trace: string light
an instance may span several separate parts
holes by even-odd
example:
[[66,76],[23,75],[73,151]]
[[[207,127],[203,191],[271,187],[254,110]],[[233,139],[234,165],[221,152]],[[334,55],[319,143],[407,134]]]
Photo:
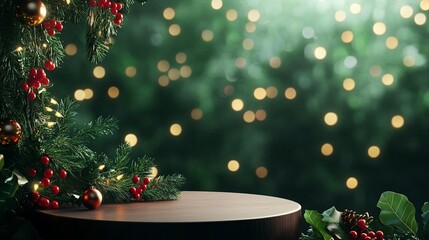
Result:
[[382,22],[376,22],[373,26],[373,31],[376,35],[380,36],[386,33],[387,29],[385,24]]
[[120,181],[124,176],[124,174],[121,174],[117,176],[116,179],[118,181]]
[[396,49],[399,43],[398,39],[396,38],[397,37],[391,36],[386,39],[386,47],[391,50]]
[[98,168],[99,172],[100,171],[104,170],[106,166],[104,165],[100,165]]
[[265,110],[261,109],[260,109],[256,111],[255,115],[255,119],[259,121],[263,121],[267,118],[267,114]]

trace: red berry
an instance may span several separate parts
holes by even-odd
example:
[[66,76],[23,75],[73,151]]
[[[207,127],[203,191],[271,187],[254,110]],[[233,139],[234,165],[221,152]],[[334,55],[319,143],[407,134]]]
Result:
[[115,20],[118,19],[119,20],[123,20],[123,15],[121,13],[117,13],[115,16]]
[[138,194],[142,194],[143,190],[139,187],[136,188],[136,193]]
[[97,5],[100,9],[101,8],[104,6],[104,1],[99,0],[97,3]]
[[34,80],[36,81],[32,81],[31,86],[31,88],[35,89],[39,89],[41,86],[41,85],[40,81]]
[[37,69],[36,68],[32,68],[29,73],[29,77],[30,79],[34,78],[37,74]]
[[51,188],[51,192],[53,195],[57,195],[58,194],[60,190],[58,186],[57,185],[53,185]]
[[355,239],[359,238],[358,237],[358,233],[355,231],[350,231],[349,233],[349,237],[354,240]]
[[43,178],[42,178],[40,182],[40,184],[42,187],[46,187],[50,185],[50,181],[49,178],[45,178],[47,177]]
[[372,238],[368,236],[363,239],[365,240],[372,240]]
[[89,3],[90,6],[93,7],[97,5],[95,0],[90,0]]
[[134,177],[133,175],[132,182],[135,184],[139,183],[140,180],[138,176],[136,174]]
[[150,184],[150,179],[146,177],[143,179],[143,183],[147,185]]
[[46,169],[44,172],[44,176],[47,178],[51,178],[53,175],[53,170],[49,169]]
[[134,195],[136,192],[136,188],[134,187],[130,187],[129,190],[130,194]]
[[115,18],[113,22],[114,22],[115,25],[120,26],[122,22],[122,20],[118,19]]
[[29,199],[33,202],[37,202],[39,200],[40,196],[40,194],[36,191],[34,191],[30,193],[28,197],[29,197]]
[[111,9],[117,9],[117,3],[113,2],[112,2],[110,6]]
[[40,81],[41,84],[45,85],[45,86],[49,84],[50,82],[49,78],[48,78],[44,77],[46,78],[42,78]]
[[50,23],[49,21],[51,28],[55,28],[57,24],[57,21],[52,19],[51,21],[50,19]]
[[55,30],[53,29],[48,29],[47,31],[49,36],[55,36]]
[[141,195],[137,193],[136,193],[132,196],[136,199],[140,199]]
[[366,224],[366,220],[364,219],[359,219],[357,222],[357,224],[360,230],[362,230],[362,231],[367,229],[368,227]]
[[46,71],[45,73],[44,69],[40,68],[37,70],[37,74],[36,77],[40,79],[46,77]]
[[28,175],[31,177],[35,177],[37,173],[37,172],[35,168],[32,168],[28,169]]
[[36,94],[32,91],[31,90],[28,94],[27,98],[31,101],[32,101],[36,98]]
[[45,208],[49,207],[50,203],[49,199],[42,197],[38,200],[38,205],[42,207],[46,207]]
[[61,32],[63,30],[63,26],[61,22],[57,22],[57,24],[55,28],[56,31]]
[[378,231],[374,234],[376,234],[377,239],[383,239],[384,237],[384,233],[382,231]]
[[376,235],[373,231],[369,231],[371,232],[368,232],[368,236],[372,238],[375,238],[376,236]]
[[45,21],[44,23],[43,21],[43,25],[44,29],[48,30],[49,29],[51,28],[50,22],[49,21]]
[[117,10],[121,10],[123,7],[122,3],[118,2],[117,1],[116,6]]
[[51,70],[51,71],[55,69],[55,64],[50,60],[46,60],[44,64],[44,66],[47,70]]
[[29,86],[26,82],[22,82],[24,83],[21,83],[21,89],[26,92],[27,90],[28,92]]
[[[116,15],[118,12],[119,11],[115,8],[111,7],[111,13],[114,15]],[[113,5],[112,4],[112,6],[113,6]]]
[[42,156],[41,159],[41,163],[46,166],[47,165],[49,164],[50,160],[48,156]]
[[144,191],[147,189],[147,185],[143,183],[140,185],[140,190],[141,188],[143,192]]
[[58,175],[60,179],[65,179],[67,176],[67,172],[63,169],[59,171]]
[[103,6],[105,8],[110,8],[111,4],[111,2],[110,1],[106,1]]
[[58,202],[54,200],[54,202],[53,200],[50,204],[50,208],[54,209],[58,209],[59,207],[59,203]]

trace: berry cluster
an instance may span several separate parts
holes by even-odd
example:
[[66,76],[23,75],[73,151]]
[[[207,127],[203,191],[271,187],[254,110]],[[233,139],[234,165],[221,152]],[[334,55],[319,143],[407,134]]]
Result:
[[[47,78],[46,72],[41,68],[32,68],[29,73],[29,77],[27,82],[23,82],[21,85],[21,89],[26,92],[27,92],[27,96],[29,100],[33,101],[36,97],[36,93],[34,91],[39,89],[42,85],[47,86],[50,82],[49,78]],[[49,59],[45,61],[44,66],[46,69],[51,71],[55,69],[55,64]]]
[[353,230],[349,232],[349,237],[354,240],[356,239],[363,240],[383,240],[384,238],[384,234],[382,231],[378,231],[374,232],[375,231],[370,231],[365,219],[360,219],[357,221],[358,229],[359,227],[358,231]]
[[51,21],[47,21],[43,22],[43,26],[44,28],[47,32],[49,36],[55,36],[56,34],[56,32],[61,32],[63,30],[63,26],[61,22],[56,20],[49,20]]
[[143,178],[142,182],[140,182],[140,178],[136,175],[132,178],[132,182],[135,184],[139,184],[139,186],[135,187],[131,187],[130,186],[129,191],[132,197],[133,198],[137,200],[140,199],[142,193],[147,189],[147,185],[151,184],[150,183],[150,179],[146,177],[144,178]]
[[109,0],[89,0],[89,4],[91,7],[95,7],[96,6],[101,9],[105,8],[106,9],[110,9],[110,11],[115,17],[113,21],[117,26],[121,25],[123,18],[123,17],[122,13],[119,13],[120,9],[121,11],[123,7],[122,3],[118,2],[112,2]]
[[[51,185],[51,180],[54,176],[54,171],[49,168],[50,158],[47,156],[42,156],[40,159],[41,164],[46,168],[43,172],[43,176],[38,184],[44,188],[50,187],[50,192],[51,196],[56,196],[60,191],[59,186],[55,185]],[[59,203],[55,200],[50,201],[47,197],[42,197],[36,190],[31,192],[28,196],[28,198],[32,204],[36,204],[41,207],[46,208],[51,207],[49,208],[55,209],[59,208]],[[37,170],[34,168],[29,168],[28,173],[29,177],[34,178],[37,174]],[[61,179],[65,179],[67,176],[67,172],[63,169],[58,172],[58,177]]]

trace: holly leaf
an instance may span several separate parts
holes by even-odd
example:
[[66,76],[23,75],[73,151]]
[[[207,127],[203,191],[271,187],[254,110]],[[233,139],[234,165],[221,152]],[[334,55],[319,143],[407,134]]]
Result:
[[429,202],[425,202],[423,206],[422,207],[422,215],[421,215],[423,219],[423,227],[424,231],[429,231]]
[[322,219],[323,219],[322,215],[320,214],[315,210],[305,210],[304,217],[304,218],[308,224],[312,226],[314,231],[316,231],[321,234],[324,240],[329,240],[333,238],[329,235],[329,234],[326,229],[328,223],[323,221]]
[[331,208],[327,210],[322,213],[323,219],[322,218],[323,221],[328,223],[326,228],[329,232],[333,234],[339,239],[348,239],[348,236],[341,227],[340,225],[341,219],[341,212],[336,209],[335,207],[331,207]]
[[413,205],[406,196],[395,192],[387,191],[382,194],[376,206],[381,209],[380,216],[379,215],[380,220],[384,225],[396,227],[406,232],[409,232],[416,236],[418,230],[418,226],[415,217],[415,209]]
[[19,186],[17,177],[13,174],[12,175],[12,176],[4,181],[0,181],[0,204],[3,204],[9,197],[13,197]]

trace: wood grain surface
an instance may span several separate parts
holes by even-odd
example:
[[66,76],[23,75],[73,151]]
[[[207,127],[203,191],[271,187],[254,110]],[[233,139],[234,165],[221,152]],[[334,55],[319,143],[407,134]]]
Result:
[[[57,210],[41,210],[33,212],[31,219],[43,238],[48,239],[126,239],[130,237],[137,239],[155,238],[160,239],[289,239],[294,240],[299,238],[300,230],[301,207],[298,203],[285,199],[261,195],[237,193],[215,192],[184,191],[178,201],[139,202],[124,204],[104,204],[95,210],[88,210],[84,208],[64,208]],[[58,238],[59,234],[65,237]]]

